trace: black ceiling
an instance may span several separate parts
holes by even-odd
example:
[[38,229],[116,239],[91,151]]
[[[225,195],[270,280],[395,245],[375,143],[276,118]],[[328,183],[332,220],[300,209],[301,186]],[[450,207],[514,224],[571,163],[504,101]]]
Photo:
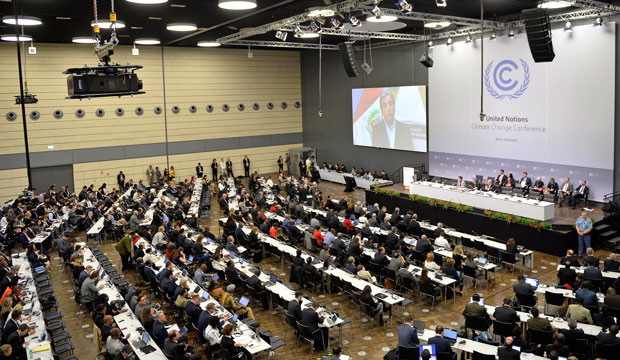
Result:
[[[243,28],[258,26],[304,12],[308,8],[338,2],[338,0],[257,0],[258,8],[245,11],[231,11],[218,8],[216,0],[169,0],[166,4],[152,5],[133,4],[125,0],[115,0],[115,8],[118,18],[126,23],[126,28],[117,30],[122,44],[131,44],[135,38],[148,37],[158,38],[165,44],[190,34],[166,30],[166,24],[176,22],[186,22],[195,23],[200,28],[215,28],[202,34],[173,43],[177,46],[195,46],[197,41],[213,39],[234,33]],[[40,17],[44,23],[40,26],[26,27],[24,33],[32,35],[35,42],[70,43],[73,36],[91,36],[90,22],[93,18],[93,5],[91,0],[18,0],[18,14]],[[436,7],[435,0],[410,0],[417,12],[473,18],[480,18],[480,0],[447,0],[447,7],[443,8]],[[537,0],[484,0],[485,18],[518,18],[521,10],[536,7]],[[106,18],[110,10],[110,0],[97,0],[99,18]],[[407,33],[421,33],[422,23],[409,22],[406,28],[397,31]],[[14,14],[12,2],[0,2],[1,16]],[[394,0],[382,0],[380,7],[396,8]],[[272,33],[249,39],[260,40],[274,40]],[[2,25],[1,33],[14,33],[13,27]],[[253,15],[222,26],[223,23],[248,14]],[[316,40],[299,40],[289,36],[290,41],[316,42]],[[62,20],[57,17],[70,18],[70,20]],[[154,21],[148,17],[162,18]],[[179,5],[186,7],[175,7]],[[103,32],[105,38],[107,34]]]

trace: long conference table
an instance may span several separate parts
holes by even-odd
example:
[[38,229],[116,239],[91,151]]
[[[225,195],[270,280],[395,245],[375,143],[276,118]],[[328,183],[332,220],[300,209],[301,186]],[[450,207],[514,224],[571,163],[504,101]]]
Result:
[[545,221],[553,219],[555,206],[552,202],[541,201],[510,195],[506,195],[483,191],[458,188],[452,185],[447,185],[425,181],[412,182],[410,189],[411,194],[467,205],[486,210],[490,210],[529,218],[541,221]]
[[354,178],[356,182],[356,186],[363,189],[370,190],[371,186],[384,186],[393,184],[393,182],[389,180],[377,179],[367,179],[363,177],[359,176],[354,176],[348,173],[341,173],[333,171],[323,169],[319,169],[319,172],[321,180],[333,182],[345,185],[346,184],[345,177],[350,177]]

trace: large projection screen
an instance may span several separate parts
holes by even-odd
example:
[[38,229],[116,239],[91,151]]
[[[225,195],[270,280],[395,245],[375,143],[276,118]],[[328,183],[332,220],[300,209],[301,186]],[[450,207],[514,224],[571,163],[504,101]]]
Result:
[[556,56],[552,63],[534,63],[525,34],[518,34],[514,38],[500,37],[494,41],[485,36],[482,84],[485,118],[480,117],[481,66],[480,61],[480,39],[470,44],[460,41],[450,46],[437,46],[433,48],[434,67],[429,70],[429,161],[431,175],[452,178],[462,175],[467,181],[476,175],[496,176],[502,168],[518,181],[525,170],[534,182],[539,175],[546,185],[552,176],[559,184],[567,176],[575,187],[584,179],[590,187],[590,199],[601,201],[604,195],[613,191],[615,66],[615,22],[603,26],[574,26],[572,32],[553,31],[553,44]]
[[354,145],[410,151],[427,152],[427,131],[426,86],[404,86],[400,87],[392,87],[352,89],[352,103],[353,141]]

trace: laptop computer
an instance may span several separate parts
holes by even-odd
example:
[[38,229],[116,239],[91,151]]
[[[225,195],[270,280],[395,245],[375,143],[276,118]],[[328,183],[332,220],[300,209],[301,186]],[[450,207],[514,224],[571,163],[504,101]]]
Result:
[[210,293],[209,295],[208,291],[204,291],[202,295],[201,302],[206,301],[210,298]]
[[237,321],[238,317],[238,315],[236,314],[234,314],[232,320],[233,324],[234,323]]
[[243,295],[239,301],[239,304],[245,306],[247,306],[249,303],[250,299],[248,297],[244,296]]
[[194,293],[199,293],[199,292],[201,288],[198,284],[194,290]]
[[235,257],[235,253],[232,251],[230,251],[229,254],[229,258],[232,259]]
[[239,258],[239,264],[243,264],[244,260],[243,258]]
[[273,274],[270,275],[270,280],[265,283],[269,286],[273,286],[278,280],[277,276]]
[[296,225],[300,225],[302,223],[300,219],[297,219],[295,223]]
[[461,276],[461,271],[457,271],[457,274],[460,279]]
[[180,336],[184,336],[187,331],[188,331],[187,327],[184,326],[180,329],[179,334]]
[[443,338],[448,340],[452,346],[453,345],[456,343],[457,336],[457,332],[456,330],[448,329],[444,329]]
[[217,281],[219,278],[220,277],[216,274],[212,277],[212,281]]
[[[483,306],[485,305],[485,299],[484,297],[480,297],[480,299],[479,304]],[[473,303],[473,297],[470,297],[470,303]]]
[[143,332],[140,340],[137,340],[132,343],[136,348],[141,349],[147,345],[149,341],[149,335],[146,331],[144,332]]
[[539,284],[539,280],[538,279],[526,277],[524,282],[528,284],[536,289],[537,288]]
[[423,351],[427,349],[430,354],[430,359],[432,360],[436,360],[437,357],[436,352],[435,344],[420,344],[419,347],[420,358]]
[[36,274],[40,273],[45,272],[45,266],[38,266],[40,267],[37,267],[34,269],[35,273],[38,273]]
[[481,256],[478,260],[478,263],[482,266],[486,265],[487,261],[487,259],[482,257]]
[[210,244],[212,241],[210,238],[207,238],[207,244]]
[[414,324],[413,325],[416,329],[418,335],[422,335],[424,333],[425,327],[425,322],[416,320],[414,320]]
[[193,262],[194,258],[193,254],[192,256],[191,254],[188,258],[189,263],[190,262]]

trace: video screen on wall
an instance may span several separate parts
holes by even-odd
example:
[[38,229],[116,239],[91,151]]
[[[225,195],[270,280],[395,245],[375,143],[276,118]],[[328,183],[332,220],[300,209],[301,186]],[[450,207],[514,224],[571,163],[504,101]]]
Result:
[[400,87],[387,87],[352,89],[352,105],[353,145],[421,152],[427,152],[427,129],[426,86],[404,86]]

